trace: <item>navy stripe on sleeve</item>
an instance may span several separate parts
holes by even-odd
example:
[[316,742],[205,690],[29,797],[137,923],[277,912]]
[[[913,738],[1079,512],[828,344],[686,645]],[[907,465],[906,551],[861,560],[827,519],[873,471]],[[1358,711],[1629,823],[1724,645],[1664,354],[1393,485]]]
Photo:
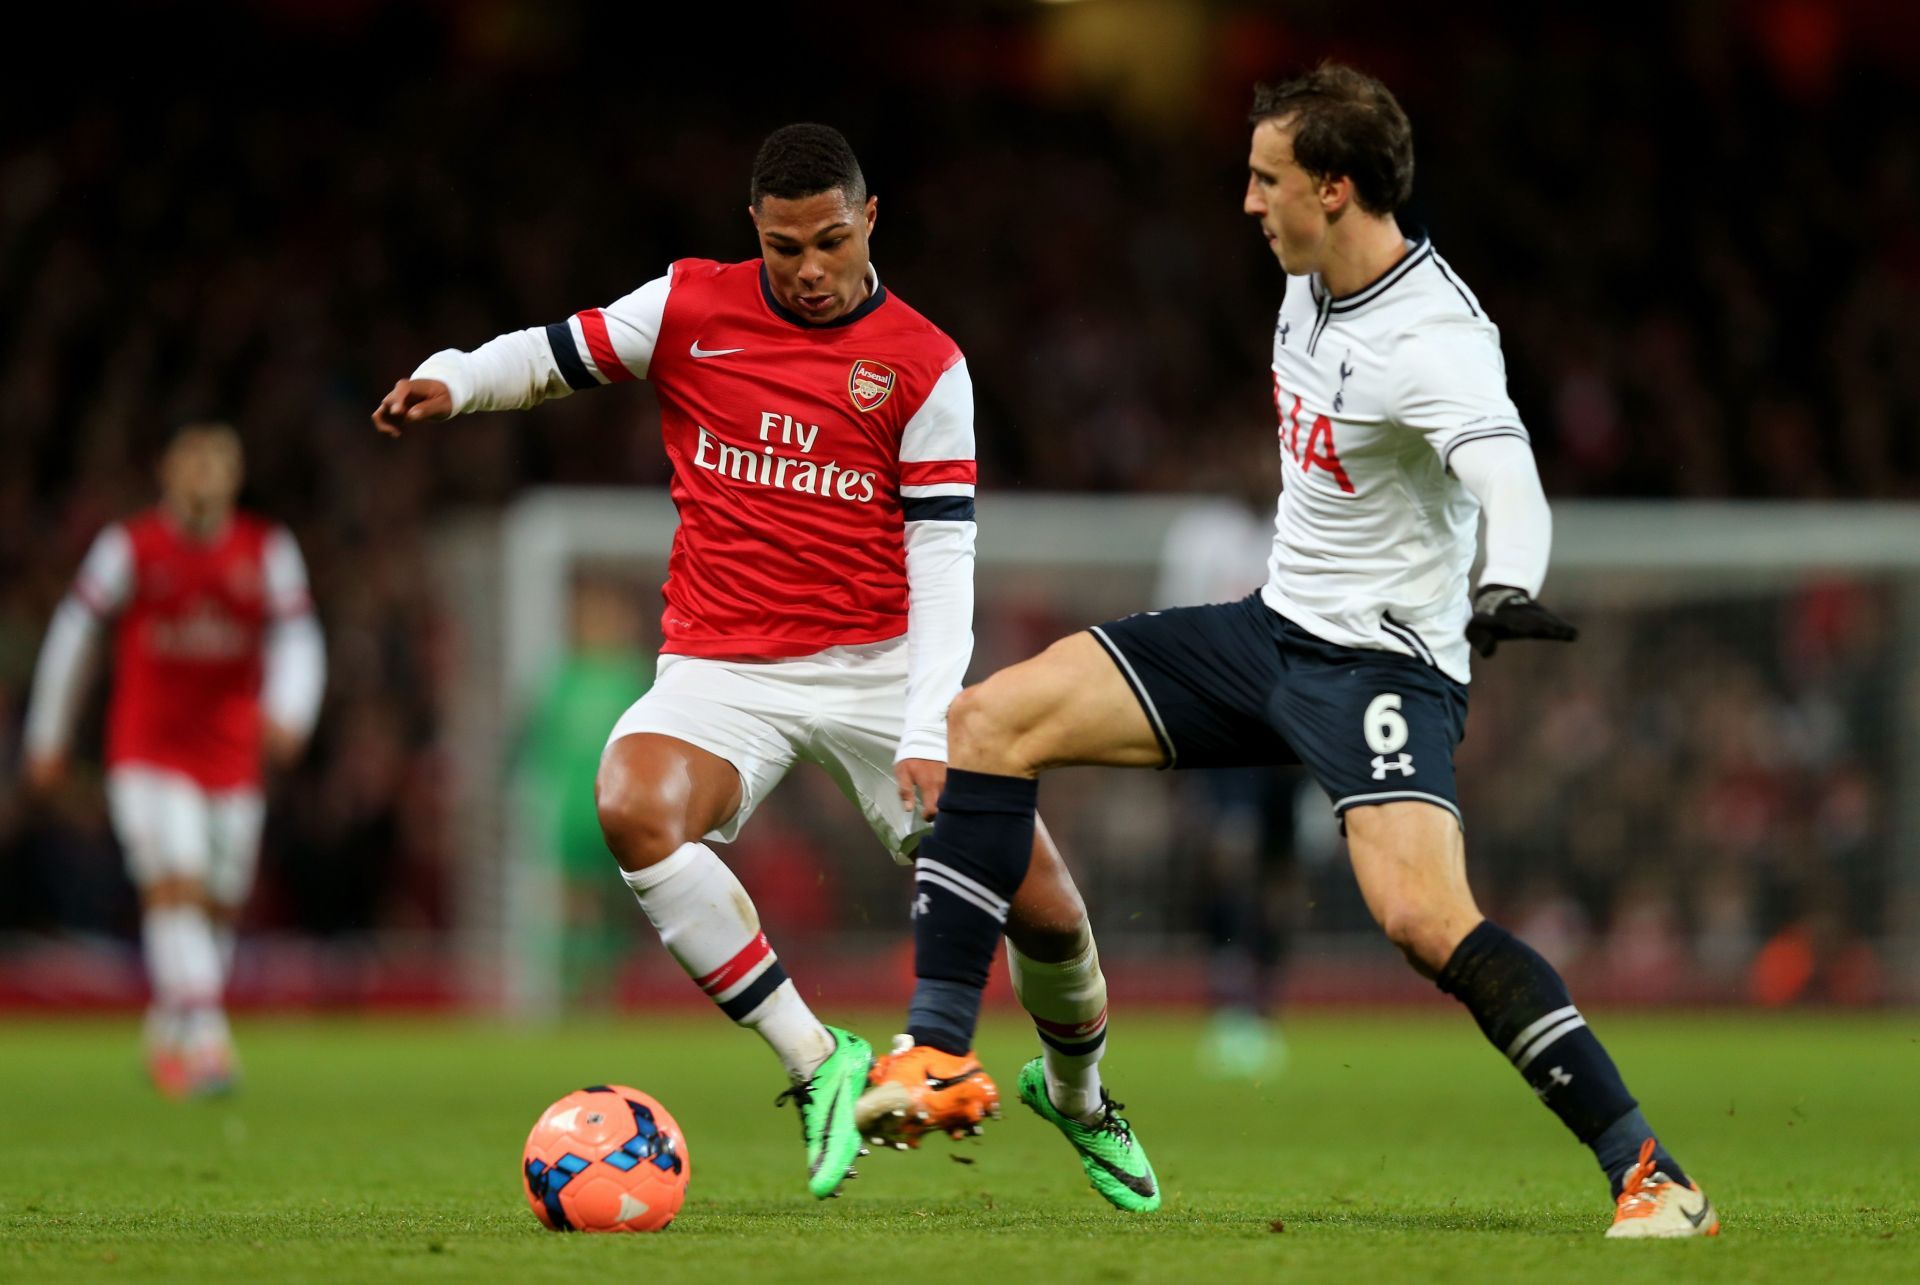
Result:
[[975,521],[975,502],[972,496],[931,496],[927,497],[902,497],[903,520],[908,522],[921,521]]
[[1450,470],[1452,456],[1460,447],[1475,441],[1499,437],[1517,437],[1524,441],[1531,441],[1525,429],[1515,425],[1510,425],[1474,430],[1458,435],[1448,443],[1442,456],[1443,469]]
[[545,332],[555,360],[569,388],[578,391],[598,386],[598,382],[587,369],[579,356],[569,324],[565,321],[546,325]]

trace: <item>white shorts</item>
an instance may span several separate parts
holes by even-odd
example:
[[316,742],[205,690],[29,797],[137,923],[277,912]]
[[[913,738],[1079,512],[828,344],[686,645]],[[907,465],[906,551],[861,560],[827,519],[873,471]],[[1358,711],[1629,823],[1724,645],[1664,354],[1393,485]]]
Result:
[[183,774],[147,765],[125,764],[113,767],[106,777],[106,791],[111,819],[136,886],[143,888],[163,878],[189,878],[201,881],[215,902],[238,907],[249,894],[256,869],[264,808],[261,790],[252,786],[210,792]]
[[729,820],[706,838],[732,842],[757,806],[799,759],[821,765],[860,810],[883,844],[902,862],[932,825],[901,805],[894,774],[895,754],[904,729],[908,645],[903,637],[877,643],[835,647],[804,657],[783,660],[731,661],[662,654],[653,687],[619,718],[607,743],[635,733],[656,733],[681,739],[727,760],[740,773],[741,805]]

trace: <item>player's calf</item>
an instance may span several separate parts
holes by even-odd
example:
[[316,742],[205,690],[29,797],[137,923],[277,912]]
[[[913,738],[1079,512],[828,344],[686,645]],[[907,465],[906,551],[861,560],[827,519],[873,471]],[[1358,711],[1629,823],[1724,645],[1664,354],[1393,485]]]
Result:
[[950,766],[933,831],[918,850],[914,911],[916,988],[907,1026],[916,1043],[956,1054],[971,1048],[983,988],[1013,899],[1028,875],[1035,835],[1036,771],[1070,763],[1134,766],[1158,764],[1164,759],[1144,712],[1104,651],[1089,635],[1078,634],[1056,643],[1039,657],[1003,671],[961,694],[949,711]]
[[950,768],[933,833],[921,843],[915,862],[914,926],[916,987],[909,1011],[907,1032],[913,1044],[960,1056],[971,1050],[981,999],[1012,903],[1030,868],[1035,831],[1035,780],[987,774]]
[[[1466,882],[1464,847],[1457,819],[1443,808],[1422,803],[1399,802],[1348,811],[1349,851],[1364,898],[1383,929],[1416,968],[1465,1005],[1490,1042],[1508,1058],[1537,1095],[1594,1154],[1618,1196],[1636,1165],[1636,1157],[1653,1133],[1607,1052],[1587,1025],[1555,968],[1529,946],[1481,916]],[[1665,1179],[1686,1186],[1686,1174],[1655,1140],[1654,1165]]]
[[220,1008],[224,976],[218,947],[206,909],[206,890],[197,877],[173,874],[149,879],[142,888],[142,947],[153,997],[144,1026],[147,1064],[151,1078],[165,1096],[184,1097],[194,1092],[194,1067],[216,1044],[224,1050],[227,1039],[224,1015]]
[[860,1148],[852,1110],[872,1059],[865,1041],[822,1025],[799,994],[761,928],[753,902],[728,866],[698,838],[722,824],[738,806],[739,780],[732,766],[717,756],[667,737],[635,734],[610,745],[595,784],[602,830],[622,869],[622,877],[675,960],[728,1018],[760,1035],[778,1056],[792,1086],[780,1098],[798,1106],[811,1192],[818,1199],[836,1194]]
[[1016,996],[1033,1021],[1043,1049],[1045,1080],[1053,1104],[1068,1116],[1090,1120],[1099,1112],[1102,1098],[1099,1064],[1106,1048],[1107,988],[1084,904],[1060,854],[1037,821],[1030,869],[1015,898],[1006,930],[1008,967]]

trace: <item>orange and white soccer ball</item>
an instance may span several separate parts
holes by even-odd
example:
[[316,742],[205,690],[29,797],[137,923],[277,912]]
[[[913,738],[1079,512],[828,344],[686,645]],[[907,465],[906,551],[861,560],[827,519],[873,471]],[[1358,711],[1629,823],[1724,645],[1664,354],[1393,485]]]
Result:
[[524,1191],[534,1213],[549,1230],[590,1232],[655,1231],[667,1226],[682,1207],[692,1168],[683,1133],[670,1114],[653,1097],[627,1086],[598,1084],[566,1095],[542,1113],[527,1139],[522,1170]]

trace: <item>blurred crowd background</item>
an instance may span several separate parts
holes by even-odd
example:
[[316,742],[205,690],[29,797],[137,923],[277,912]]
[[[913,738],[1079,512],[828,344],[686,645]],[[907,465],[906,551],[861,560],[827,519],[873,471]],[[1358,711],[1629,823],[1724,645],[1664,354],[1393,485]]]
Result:
[[[719,33],[638,6],[285,0],[88,10],[104,42],[54,23],[41,49],[82,49],[0,82],[0,933],[10,943],[129,939],[132,904],[91,777],[48,801],[18,791],[18,728],[46,620],[99,525],[151,501],[157,446],[184,419],[231,419],[250,455],[247,502],[291,523],[309,559],[332,662],[326,710],[309,760],[276,785],[253,924],[352,959],[391,941],[435,943],[452,928],[461,861],[447,825],[446,674],[463,644],[426,555],[435,524],[542,485],[663,483],[651,394],[630,389],[381,440],[366,422],[375,398],[428,354],[612,300],[682,256],[749,258],[745,176],[760,137],[790,119],[825,119],[848,132],[881,199],[875,258],[882,277],[968,351],[978,394],[982,489],[1203,493],[1276,483],[1266,362],[1281,279],[1240,207],[1250,83],[1335,55],[1384,76],[1413,117],[1419,168],[1412,212],[1502,326],[1509,371],[1551,494],[1561,498],[1920,500],[1920,32],[1911,7],[1854,0],[1684,3],[1644,13],[1418,10],[1362,23],[1336,6],[1095,0],[1069,5],[941,3],[799,13]],[[1594,614],[1578,648],[1502,656],[1499,682],[1480,684],[1459,774],[1487,901],[1574,955],[1696,959],[1759,998],[1876,999],[1892,875],[1893,605],[1885,583],[1834,579],[1739,604]],[[834,931],[846,912],[790,872],[834,868],[832,845],[768,819],[761,862],[795,931]],[[1362,923],[1337,862],[1308,875],[1307,926],[1339,932]]]

